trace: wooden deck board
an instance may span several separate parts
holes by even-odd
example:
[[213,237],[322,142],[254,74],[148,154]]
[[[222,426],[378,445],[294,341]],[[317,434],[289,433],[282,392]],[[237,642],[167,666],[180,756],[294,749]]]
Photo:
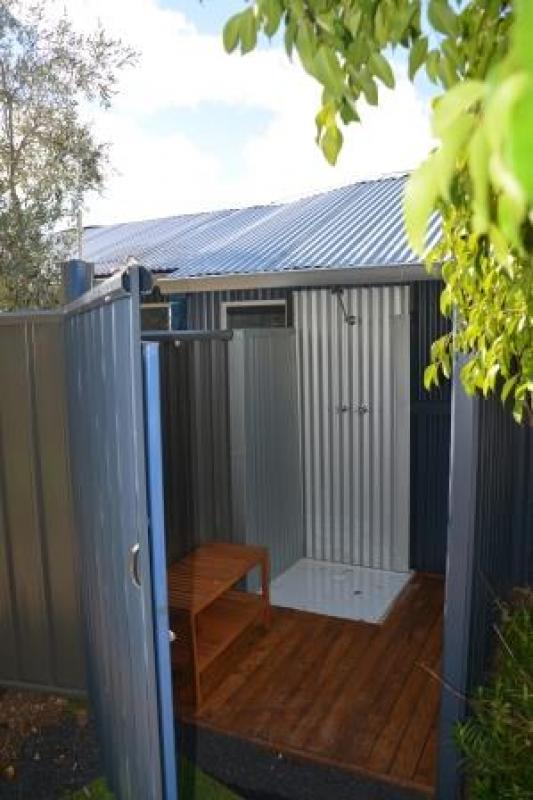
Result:
[[381,626],[346,621],[285,609],[273,609],[271,629],[264,633],[256,632],[234,645],[230,653],[211,666],[206,675],[205,703],[199,714],[186,716],[187,721],[264,745],[280,751],[432,794],[435,781],[438,716],[440,685],[421,665],[438,670],[441,657],[443,582],[430,576],[416,575]]

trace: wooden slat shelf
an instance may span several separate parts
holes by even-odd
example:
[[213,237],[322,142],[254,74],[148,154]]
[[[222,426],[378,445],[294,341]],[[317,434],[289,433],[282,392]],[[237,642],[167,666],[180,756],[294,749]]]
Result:
[[200,671],[204,670],[236,640],[247,628],[262,617],[264,610],[264,603],[260,596],[240,591],[230,590],[220,597],[210,606],[202,611],[197,618],[197,637],[198,659]]
[[[269,584],[269,561],[268,552],[265,548],[223,543],[212,543],[198,548],[183,559],[171,565],[168,570],[168,590],[170,626],[175,635],[175,640],[171,647],[171,659],[179,680],[191,683],[194,691],[193,702],[197,709],[202,702],[201,673],[229,648],[247,629],[260,619],[268,626],[270,619]],[[234,586],[256,567],[261,567],[262,583],[262,594],[258,595],[236,590]]]

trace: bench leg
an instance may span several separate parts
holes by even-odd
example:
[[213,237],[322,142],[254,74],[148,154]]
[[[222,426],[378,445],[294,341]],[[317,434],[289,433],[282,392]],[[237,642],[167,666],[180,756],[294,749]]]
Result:
[[191,620],[191,633],[192,651],[193,659],[192,657],[194,694],[194,700],[196,709],[200,708],[202,702],[201,691],[200,673],[198,659],[197,636],[197,620],[193,617]]
[[265,627],[270,627],[271,621],[270,589],[270,560],[268,554],[263,559],[261,565],[262,591],[262,595],[264,606],[263,618]]

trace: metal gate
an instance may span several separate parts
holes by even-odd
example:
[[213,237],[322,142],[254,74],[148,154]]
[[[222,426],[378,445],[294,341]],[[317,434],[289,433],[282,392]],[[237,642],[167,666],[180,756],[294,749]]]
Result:
[[[156,429],[145,430],[139,310],[139,270],[134,270],[105,283],[67,308],[65,323],[72,481],[80,551],[83,620],[89,691],[99,730],[108,781],[119,800],[173,800],[176,796],[173,724],[168,725],[168,714],[172,716],[166,599],[160,588],[165,586],[165,563],[158,555],[164,546],[161,505],[161,481],[156,480],[161,468]],[[151,489],[152,536],[148,535],[147,478]],[[151,458],[147,464],[145,433]],[[153,592],[157,588],[157,616]],[[149,550],[154,541],[157,550]]]
[[299,334],[298,362],[304,482],[304,520],[307,557],[400,571],[409,569],[409,363],[409,291],[407,286],[344,289],[340,295],[328,289],[294,291],[294,324]]

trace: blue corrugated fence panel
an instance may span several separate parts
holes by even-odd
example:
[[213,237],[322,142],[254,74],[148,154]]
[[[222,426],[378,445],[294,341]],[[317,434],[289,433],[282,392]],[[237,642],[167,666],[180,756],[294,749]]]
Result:
[[103,296],[95,291],[69,308],[66,321],[66,335],[71,465],[77,528],[79,537],[84,636],[86,645],[89,692],[100,735],[106,773],[113,791],[122,800],[162,800],[163,794],[154,633],[146,487],[142,373],[137,270],[131,275],[131,292],[119,289]]

